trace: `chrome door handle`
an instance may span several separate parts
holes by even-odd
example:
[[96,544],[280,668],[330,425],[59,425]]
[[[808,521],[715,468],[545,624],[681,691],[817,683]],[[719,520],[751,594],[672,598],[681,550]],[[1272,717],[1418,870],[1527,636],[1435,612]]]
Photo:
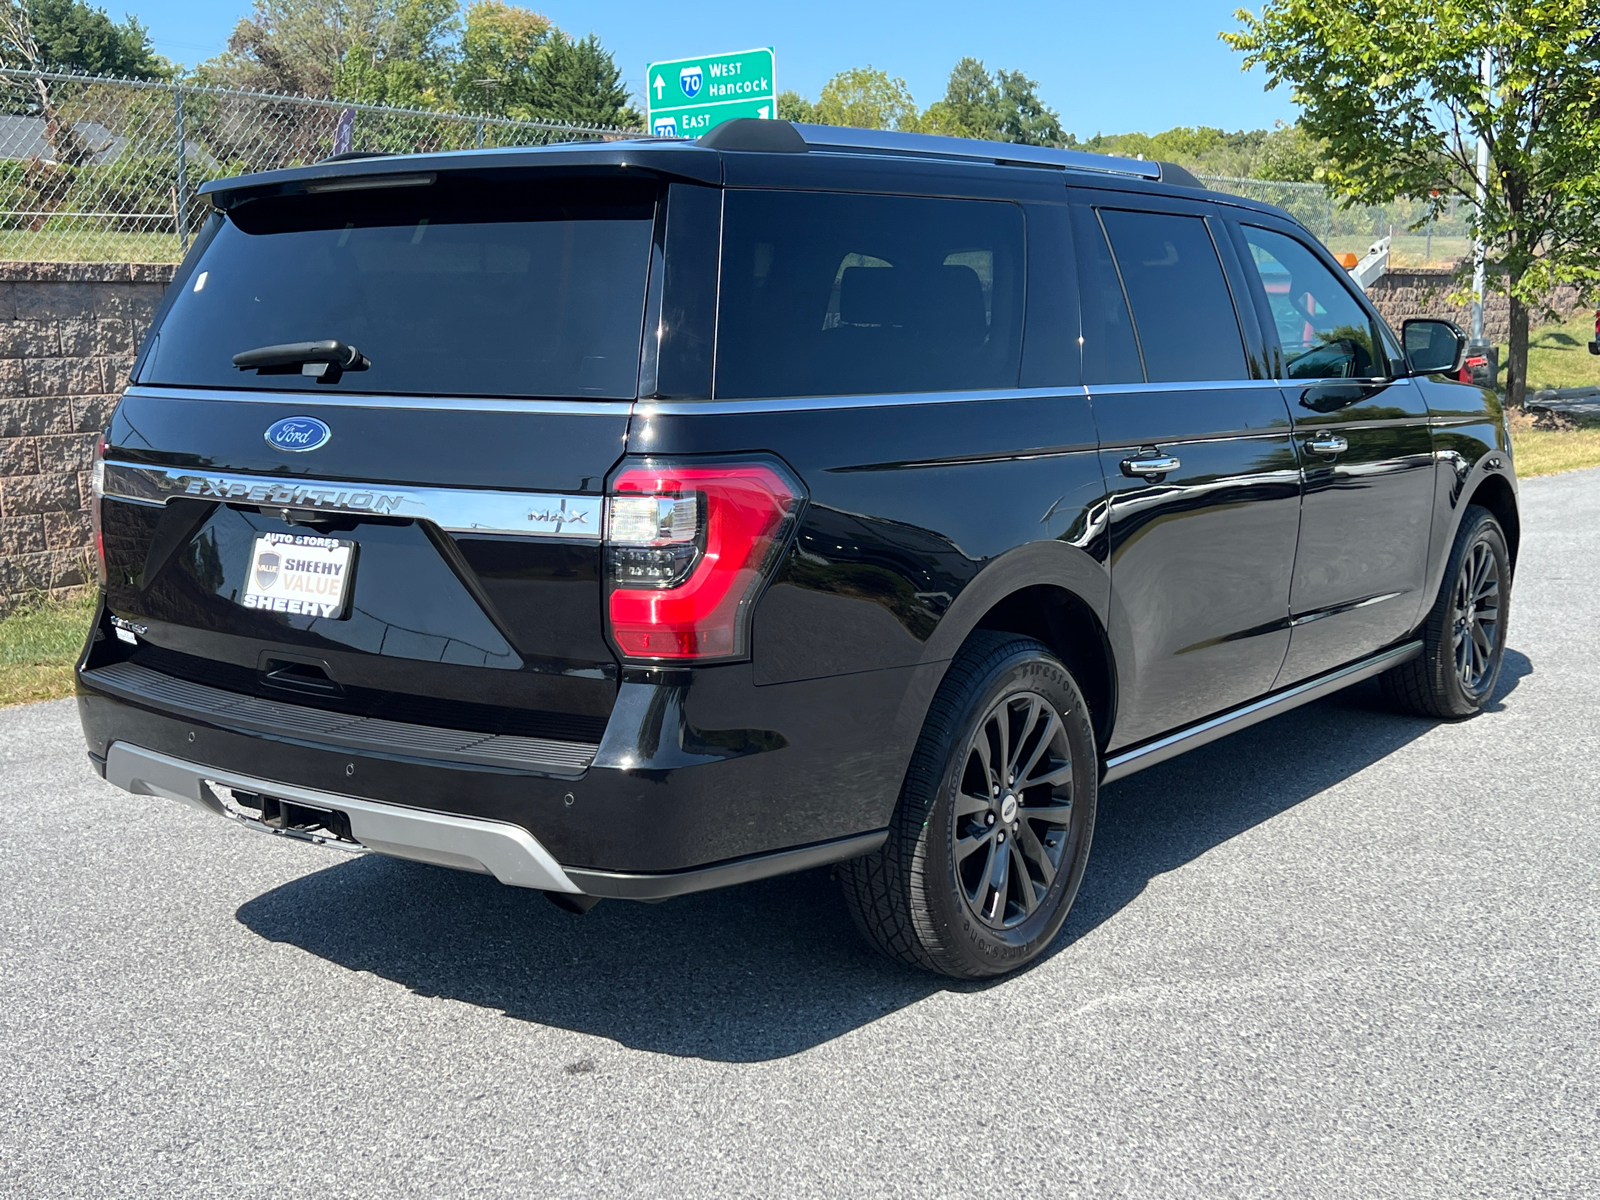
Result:
[[1182,460],[1174,456],[1152,451],[1141,450],[1138,456],[1124,459],[1121,463],[1121,470],[1126,476],[1154,481],[1165,475],[1180,469]]
[[1326,456],[1331,456],[1343,453],[1349,449],[1349,441],[1344,437],[1336,434],[1322,433],[1308,438],[1304,444],[1307,451],[1314,454]]

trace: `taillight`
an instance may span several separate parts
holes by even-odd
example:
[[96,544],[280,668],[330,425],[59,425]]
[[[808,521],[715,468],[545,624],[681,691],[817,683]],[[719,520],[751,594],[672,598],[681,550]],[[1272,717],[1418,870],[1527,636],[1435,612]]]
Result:
[[610,634],[625,658],[674,660],[736,658],[748,653],[750,609],[788,540],[803,499],[803,489],[786,468],[775,462],[642,459],[625,462],[610,484],[605,538]]
[[105,586],[108,577],[104,544],[102,510],[105,491],[105,457],[108,447],[106,438],[103,434],[95,444],[91,476],[92,486],[90,513],[92,530],[96,551],[98,578],[101,587]]

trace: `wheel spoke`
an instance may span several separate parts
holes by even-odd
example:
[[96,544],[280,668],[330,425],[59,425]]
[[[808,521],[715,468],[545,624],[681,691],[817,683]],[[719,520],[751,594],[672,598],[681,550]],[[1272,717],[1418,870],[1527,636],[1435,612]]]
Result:
[[1492,653],[1492,646],[1487,633],[1479,624],[1473,628],[1473,641],[1476,673],[1481,676],[1486,673]]
[[980,728],[974,742],[974,749],[979,759],[984,778],[985,790],[991,798],[996,793],[996,783],[995,774],[991,766],[990,749],[986,726]]
[[955,814],[958,819],[962,817],[989,810],[991,802],[989,797],[978,797],[964,791],[958,793],[955,802]]
[[1031,785],[1029,778],[1043,755],[1048,751],[1054,740],[1060,720],[1054,710],[1047,710],[1043,728],[1025,766],[1016,773],[1017,787],[1022,788]]
[[1043,786],[1056,787],[1071,780],[1073,773],[1073,766],[1070,761],[1035,779],[1028,780],[1026,785],[1028,789]]
[[968,891],[965,896],[981,915],[986,914],[990,879],[997,848],[992,839],[985,839],[984,843],[988,850],[988,856],[985,860],[974,891]]
[[1026,820],[1039,821],[1056,826],[1065,826],[1069,823],[1073,806],[1069,803],[1045,806],[1028,806],[1021,809],[1021,814]]
[[996,846],[990,861],[990,870],[988,878],[988,885],[993,895],[985,898],[984,910],[989,919],[997,923],[1003,922],[1005,913],[1010,877],[1011,850],[1004,846]]
[[1015,860],[1011,867],[1022,902],[1025,916],[1032,914],[1038,906],[1039,898],[1035,890],[1035,885],[1027,868],[1027,864],[1020,846],[1014,841],[1011,845],[1011,854]]
[[1056,873],[1056,869],[1043,845],[1028,820],[1024,818],[1017,833],[1018,845],[1024,857],[1037,871],[1046,889],[1051,885]]
[[997,781],[1003,787],[1007,781],[1004,776],[1011,765],[1010,732],[1010,701],[1002,704],[994,719],[998,734]]
[[955,842],[955,856],[958,866],[965,863],[973,854],[988,846],[992,847],[994,830],[991,828],[971,837],[958,837]]

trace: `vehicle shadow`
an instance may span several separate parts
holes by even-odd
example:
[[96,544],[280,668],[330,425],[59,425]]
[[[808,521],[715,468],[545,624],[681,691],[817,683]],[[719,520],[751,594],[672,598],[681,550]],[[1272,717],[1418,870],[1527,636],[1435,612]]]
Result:
[[[263,938],[296,946],[352,971],[369,971],[418,993],[500,1010],[511,1018],[601,1036],[639,1050],[728,1062],[764,1061],[800,1053],[945,989],[975,990],[999,984],[962,984],[898,967],[872,953],[857,935],[827,868],[652,905],[607,901],[580,919],[555,909],[540,896],[478,876],[370,855],[293,880],[240,906],[237,919]],[[1150,881],[1333,785],[1427,732],[1434,723],[1385,711],[1373,685],[1352,689],[1110,786],[1103,792],[1091,866],[1068,926],[1049,958],[1071,955],[1074,943],[1136,898]],[[1525,656],[1507,651],[1497,702],[1533,669]]]

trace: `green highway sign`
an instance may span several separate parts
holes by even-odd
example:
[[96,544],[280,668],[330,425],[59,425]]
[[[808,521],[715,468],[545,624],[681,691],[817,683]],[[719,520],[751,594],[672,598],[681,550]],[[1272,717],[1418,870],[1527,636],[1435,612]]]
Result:
[[724,121],[739,118],[775,119],[776,115],[775,56],[771,47],[650,64],[646,77],[650,132],[656,136],[698,137]]

